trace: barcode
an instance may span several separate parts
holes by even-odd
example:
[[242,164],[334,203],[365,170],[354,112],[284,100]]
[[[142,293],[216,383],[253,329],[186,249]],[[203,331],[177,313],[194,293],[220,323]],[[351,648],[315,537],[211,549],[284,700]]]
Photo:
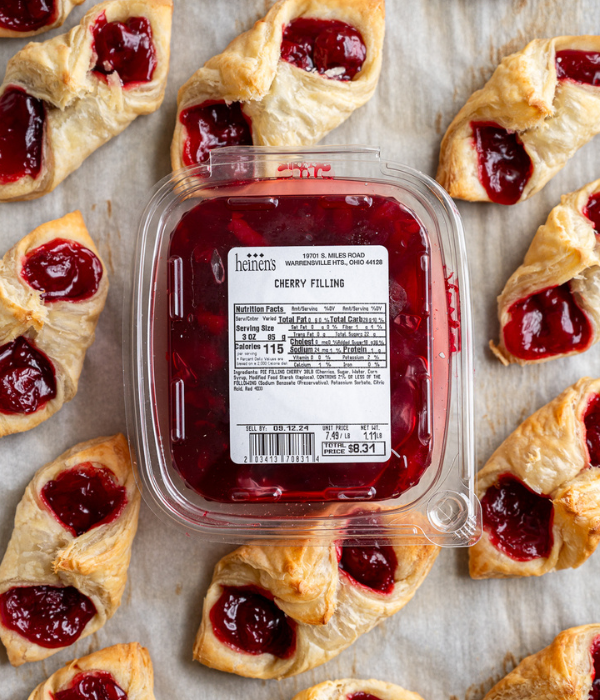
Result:
[[315,433],[255,433],[249,435],[250,441],[249,445],[250,453],[250,458],[257,456],[311,456],[314,461],[315,453]]

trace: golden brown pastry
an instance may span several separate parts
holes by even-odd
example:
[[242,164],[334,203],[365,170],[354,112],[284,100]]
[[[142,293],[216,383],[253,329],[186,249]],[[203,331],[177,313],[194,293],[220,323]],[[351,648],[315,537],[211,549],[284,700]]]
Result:
[[87,348],[93,343],[96,324],[104,306],[108,289],[107,271],[87,230],[80,212],[75,212],[39,226],[8,251],[0,263],[0,436],[31,429],[51,416],[75,396]]
[[491,689],[483,700],[597,700],[600,692],[600,624],[590,624],[568,629],[560,633],[550,645],[537,653],[527,657],[511,672]]
[[524,262],[510,278],[498,300],[498,311],[501,329],[499,346],[490,341],[491,350],[504,364],[517,363],[522,365],[545,361],[586,351],[598,340],[600,325],[600,239],[597,228],[600,224],[600,180],[596,180],[577,191],[563,196],[560,204],[552,210],[545,224],[540,226],[525,257]]
[[421,696],[393,684],[377,680],[342,679],[344,680],[322,682],[297,694],[292,700],[355,700],[364,700],[366,695],[375,700],[422,700]]
[[189,79],[179,91],[177,120],[171,149],[172,169],[196,164],[207,159],[210,150],[216,146],[239,145],[257,145],[295,147],[314,144],[349,117],[353,111],[367,102],[374,93],[381,69],[385,9],[383,0],[279,0],[254,27],[233,40],[224,52],[212,58]]
[[270,547],[244,546],[223,558],[217,565],[204,604],[202,621],[194,647],[194,658],[207,666],[249,677],[260,678],[282,678],[292,676],[322,664],[338,654],[384,619],[397,612],[411,599],[431,568],[439,549],[431,544],[394,547],[387,545],[331,547]]
[[483,519],[483,534],[479,542],[470,549],[470,573],[473,578],[524,576],[537,576],[560,569],[579,567],[595,551],[600,537],[600,379],[583,378],[526,420],[502,443],[477,476],[477,494],[482,503]]
[[[148,651],[138,643],[130,643],[111,646],[71,662],[57,671],[31,693],[28,700],[63,700],[60,694],[70,690],[76,691],[81,683],[85,684],[87,692],[86,697],[121,697],[119,690],[126,693],[127,700],[154,700],[153,685],[153,669]],[[94,690],[98,691],[96,695],[92,695]]]
[[108,438],[98,438],[75,446],[36,473],[17,508],[13,533],[0,567],[0,638],[7,649],[9,661],[15,666],[43,659],[100,629],[119,607],[126,582],[132,544],[137,528],[140,496],[135,484],[127,440],[121,434]]
[[492,201],[504,204],[513,204],[528,198],[540,190],[562,168],[575,152],[600,131],[600,87],[596,82],[596,62],[600,54],[600,36],[564,36],[532,41],[521,51],[505,58],[483,88],[472,95],[451,123],[442,141],[437,179],[452,197],[474,201]]
[[[50,192],[82,163],[92,152],[125,129],[137,116],[154,112],[162,104],[169,65],[172,0],[109,0],[94,6],[70,32],[40,43],[30,43],[10,59],[0,91],[0,156],[0,200],[19,200],[36,198]],[[2,141],[10,132],[10,141]]]
[[28,0],[24,2],[14,2],[4,3],[0,6],[0,38],[8,37],[19,38],[36,35],[58,27],[62,25],[74,7],[81,4],[86,0]]

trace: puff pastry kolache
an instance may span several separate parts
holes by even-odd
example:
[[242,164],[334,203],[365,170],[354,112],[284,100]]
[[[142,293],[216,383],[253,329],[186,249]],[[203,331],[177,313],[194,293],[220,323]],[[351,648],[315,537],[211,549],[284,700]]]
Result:
[[490,348],[504,364],[515,363],[525,365],[583,352],[598,340],[600,328],[600,240],[598,228],[600,224],[600,180],[596,180],[577,191],[563,196],[560,204],[552,210],[545,224],[539,228],[525,257],[524,262],[510,278],[498,300],[498,311],[501,329],[499,346],[490,341]]
[[139,115],[154,112],[163,101],[168,69],[172,0],[109,0],[92,8],[77,26],[68,33],[40,43],[30,43],[10,60],[0,90],[0,137],[10,136],[11,152],[0,154],[0,200],[20,200],[37,198],[51,191],[95,150],[123,130]]
[[75,396],[86,350],[94,342],[94,331],[108,293],[108,281],[106,269],[79,213],[75,212],[41,225],[8,251],[0,263],[0,436],[24,431],[34,427],[51,416]]
[[9,660],[14,666],[43,659],[100,629],[119,607],[126,582],[132,543],[137,529],[140,495],[135,485],[127,441],[121,434],[108,438],[100,438],[76,445],[36,473],[17,508],[13,533],[0,567],[0,638],[7,649]]
[[297,694],[292,700],[364,700],[373,698],[377,700],[422,700],[421,696],[393,684],[377,680],[366,680],[344,679],[321,683]]
[[560,633],[550,645],[537,653],[527,657],[511,672],[491,689],[483,700],[537,700],[541,698],[547,700],[595,700],[600,692],[600,626],[596,623],[568,629]]
[[484,87],[472,95],[451,123],[442,141],[437,179],[452,197],[474,201],[488,201],[510,204],[525,200],[540,190],[562,168],[575,152],[600,131],[600,86],[596,82],[596,62],[600,54],[600,36],[564,36],[532,41],[521,51],[505,58]]
[[349,117],[354,110],[367,102],[373,94],[380,74],[384,31],[384,0],[279,0],[253,28],[234,39],[222,53],[212,58],[189,79],[179,91],[177,120],[171,150],[173,169],[207,160],[210,148],[226,145],[250,145],[294,147],[314,144]]
[[[412,597],[428,573],[439,551],[436,546],[376,547],[344,547],[344,554],[333,545],[328,547],[268,547],[244,546],[223,558],[217,565],[204,604],[201,624],[195,641],[194,658],[207,666],[249,677],[260,678],[282,678],[292,676],[322,664],[338,654],[384,619],[401,609]],[[266,625],[250,624],[252,619],[263,619]],[[365,566],[365,557],[374,566],[372,571]]]
[[28,700],[66,700],[73,695],[68,691],[77,691],[82,685],[87,692],[80,697],[115,698],[123,698],[125,692],[127,700],[154,700],[153,685],[153,668],[148,651],[137,643],[114,645],[73,661],[57,671],[31,693]]
[[478,475],[477,494],[481,501],[483,513],[483,532],[481,540],[470,549],[470,574],[475,578],[522,576],[538,576],[555,570],[580,566],[596,549],[600,536],[600,379],[583,378],[526,420],[499,447]]
[[34,0],[29,2],[11,3],[0,8],[0,38],[10,37],[18,38],[36,35],[62,25],[74,7],[81,4],[86,0],[46,0],[42,3],[38,0]]

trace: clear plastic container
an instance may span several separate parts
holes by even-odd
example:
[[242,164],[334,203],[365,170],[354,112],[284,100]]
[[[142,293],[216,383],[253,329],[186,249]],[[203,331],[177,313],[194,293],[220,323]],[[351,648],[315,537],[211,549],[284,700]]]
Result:
[[244,147],[214,150],[207,165],[177,171],[158,184],[143,215],[138,233],[129,310],[125,315],[125,362],[129,436],[138,458],[138,475],[146,503],[190,532],[223,541],[271,543],[390,540],[395,543],[431,542],[445,546],[465,546],[478,539],[481,513],[474,491],[471,318],[467,264],[461,219],[450,198],[433,180],[407,167],[381,160],[377,148],[323,147],[294,151]]

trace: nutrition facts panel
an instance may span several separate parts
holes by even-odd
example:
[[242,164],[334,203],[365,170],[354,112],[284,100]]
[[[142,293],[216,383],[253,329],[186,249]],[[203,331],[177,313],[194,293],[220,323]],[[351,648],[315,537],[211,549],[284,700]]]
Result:
[[320,247],[233,248],[228,255],[230,432],[232,460],[236,463],[386,461],[391,455],[389,345],[389,267],[387,250],[381,246],[332,246]]

